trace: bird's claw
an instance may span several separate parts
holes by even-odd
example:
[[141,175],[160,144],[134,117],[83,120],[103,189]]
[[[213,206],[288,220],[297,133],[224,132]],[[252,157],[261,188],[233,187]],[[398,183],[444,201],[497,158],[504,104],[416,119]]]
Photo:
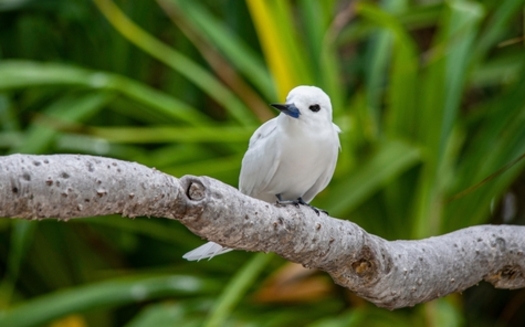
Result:
[[320,209],[317,208],[307,203],[301,198],[299,198],[295,200],[282,200],[280,196],[281,195],[277,195],[277,204],[281,205],[285,205],[292,204],[296,207],[299,208],[300,204],[306,206],[310,208],[319,216],[321,212],[327,215],[329,215],[327,211]]
[[309,207],[319,216],[321,212],[327,215],[328,215],[328,212],[322,209],[319,209],[313,206],[308,203],[307,203],[301,198],[299,198],[298,201],[298,203]]

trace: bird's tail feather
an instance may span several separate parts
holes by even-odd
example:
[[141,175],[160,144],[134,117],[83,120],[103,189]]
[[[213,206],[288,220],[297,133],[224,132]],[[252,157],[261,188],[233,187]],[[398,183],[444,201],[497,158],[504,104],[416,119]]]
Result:
[[183,258],[189,261],[199,261],[203,259],[209,258],[210,259],[217,255],[223,254],[232,251],[232,249],[224,247],[216,243],[212,242],[209,242],[183,255]]

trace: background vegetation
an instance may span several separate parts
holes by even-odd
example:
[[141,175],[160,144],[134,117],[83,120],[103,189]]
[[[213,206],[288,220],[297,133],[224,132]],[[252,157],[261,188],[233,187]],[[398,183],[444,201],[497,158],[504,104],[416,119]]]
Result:
[[[0,153],[85,153],[139,162],[179,177],[187,174],[208,175],[235,186],[248,138],[260,123],[276,115],[267,103],[282,101],[293,85],[314,83],[332,96],[336,122],[342,129],[342,150],[335,177],[328,189],[317,197],[313,204],[387,239],[418,239],[481,223],[523,223],[525,194],[522,160],[462,197],[454,196],[519,158],[525,151],[525,107],[524,0],[449,1],[425,0],[340,1],[230,0],[206,1],[0,0]],[[301,269],[272,254],[234,252],[206,262],[193,263],[182,261],[182,254],[203,243],[178,223],[162,219],[101,217],[65,222],[0,220],[0,326],[316,326],[525,326],[525,291],[498,291],[483,283],[466,291],[408,309],[391,312],[378,308],[333,284],[325,274]]]

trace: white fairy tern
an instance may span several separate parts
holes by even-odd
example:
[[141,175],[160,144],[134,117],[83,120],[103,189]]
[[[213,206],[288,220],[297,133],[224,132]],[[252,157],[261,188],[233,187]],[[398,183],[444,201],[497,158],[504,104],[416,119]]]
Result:
[[[271,104],[282,113],[266,122],[255,131],[250,140],[248,149],[243,158],[239,181],[239,190],[246,195],[271,203],[275,202],[303,204],[307,205],[313,198],[327,186],[333,175],[336,165],[340,145],[339,136],[340,128],[332,122],[332,108],[329,96],[319,88],[314,86],[297,86],[289,92],[285,104]],[[204,259],[228,252],[232,250],[213,242],[209,242],[185,254],[183,258],[191,261]]]

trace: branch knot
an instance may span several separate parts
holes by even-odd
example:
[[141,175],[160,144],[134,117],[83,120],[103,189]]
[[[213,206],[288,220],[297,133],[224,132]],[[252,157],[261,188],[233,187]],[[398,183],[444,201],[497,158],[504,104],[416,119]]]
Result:
[[194,180],[190,182],[190,183],[187,190],[187,195],[190,200],[199,201],[201,201],[205,196],[206,191],[205,193],[206,188],[197,180]]

